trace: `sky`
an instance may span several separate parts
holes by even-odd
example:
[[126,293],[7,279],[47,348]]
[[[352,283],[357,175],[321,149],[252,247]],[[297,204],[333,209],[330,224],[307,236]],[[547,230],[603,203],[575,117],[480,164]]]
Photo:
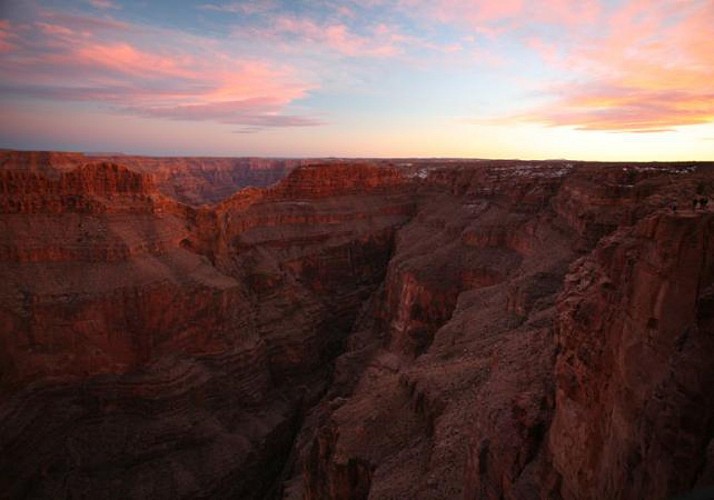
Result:
[[166,155],[305,157],[432,157],[603,160],[714,160],[714,0],[265,0],[261,1],[201,0],[0,0],[0,148]]

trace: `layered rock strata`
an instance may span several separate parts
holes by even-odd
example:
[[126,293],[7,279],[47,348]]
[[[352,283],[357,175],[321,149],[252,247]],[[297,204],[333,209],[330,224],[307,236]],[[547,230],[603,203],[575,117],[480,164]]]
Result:
[[171,157],[151,157],[123,155],[46,152],[23,152],[0,150],[0,163],[2,170],[29,171],[53,177],[62,172],[70,171],[88,163],[116,163],[126,167],[135,172],[149,175],[161,193],[183,203],[195,206],[207,203],[215,203],[230,197],[238,190],[247,187],[263,188],[277,183],[295,168],[302,165],[319,163],[320,160],[253,158]]
[[690,489],[700,477],[712,437],[714,366],[710,357],[714,349],[714,213],[689,215],[659,214],[648,217],[633,227],[622,229],[603,239],[592,254],[574,263],[558,303],[556,379],[556,409],[548,443],[554,459],[554,466],[562,477],[562,493],[567,498],[662,498]]
[[[712,485],[712,339],[714,219],[709,211],[689,209],[692,196],[714,195],[714,166],[707,164],[588,164],[568,162],[379,161],[299,166],[280,183],[266,189],[245,189],[212,206],[190,207],[160,193],[162,174],[146,175],[133,159],[89,163],[78,155],[6,153],[0,176],[0,326],[0,471],[0,488],[13,498],[101,497],[118,498],[623,498],[665,498]],[[187,192],[203,192],[187,181]]]
[[[712,188],[712,168],[673,167],[536,164],[528,166],[496,164],[482,168],[436,167],[415,171],[424,198],[414,219],[399,232],[384,287],[369,301],[368,321],[356,323],[345,354],[338,358],[331,396],[315,409],[296,445],[302,452],[301,474],[286,485],[289,498],[665,498],[711,484],[707,448],[712,438],[710,384],[711,333],[709,300],[712,228],[708,213],[670,209],[673,200],[686,207],[687,198]],[[648,256],[637,272],[621,267],[605,270],[613,283],[600,289],[601,280],[584,278],[581,268],[630,234],[639,250],[623,249],[631,265]],[[672,341],[693,328],[695,341],[687,355],[675,354]],[[624,330],[611,310],[632,321],[632,300],[651,310]],[[622,375],[604,360],[626,356],[619,344],[607,345],[608,338],[629,344]],[[623,340],[634,335],[659,345],[656,358],[641,341]],[[628,391],[627,375],[635,370],[639,383]],[[599,391],[621,395],[620,401]]]
[[[381,169],[368,165],[343,170],[333,198],[302,187],[299,203],[277,189],[248,204],[228,201],[217,210],[193,209],[173,202],[153,189],[151,179],[114,164],[91,164],[48,178],[39,172],[11,173],[4,178],[2,298],[2,385],[4,392],[0,424],[4,451],[2,489],[17,497],[84,496],[187,498],[199,495],[259,498],[274,488],[274,479],[288,454],[302,409],[324,389],[330,359],[338,352],[361,303],[382,280],[396,228],[405,222],[414,205],[401,189],[396,172],[389,176],[393,193],[380,192]],[[316,169],[306,177],[326,174]]]

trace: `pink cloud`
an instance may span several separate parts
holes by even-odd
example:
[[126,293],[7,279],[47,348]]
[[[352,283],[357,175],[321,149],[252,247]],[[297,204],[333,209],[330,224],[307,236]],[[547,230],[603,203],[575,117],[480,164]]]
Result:
[[120,9],[120,6],[114,2],[110,0],[88,0],[88,3],[94,7],[100,9]]
[[52,36],[61,36],[63,35],[70,36],[74,34],[73,30],[65,26],[54,24],[42,22],[38,22],[34,25],[41,30],[44,34]]
[[402,5],[407,9],[416,9],[420,11],[426,11],[431,19],[435,19],[441,22],[450,23],[466,23],[477,29],[482,25],[488,23],[516,17],[522,12],[524,5],[524,0],[488,0],[476,2],[467,0],[438,0],[434,1],[416,0],[402,0]]
[[158,118],[185,120],[207,120],[224,123],[264,127],[307,126],[322,123],[314,117],[292,115],[286,111],[293,102],[305,97],[316,87],[291,65],[276,61],[243,58],[233,55],[228,48],[213,40],[162,30],[151,32],[138,26],[90,16],[72,16],[44,10],[39,20],[30,25],[13,26],[6,22],[0,23],[0,48],[4,40],[17,39],[17,44],[8,47],[9,56],[0,59],[0,90],[7,94],[21,94],[50,99],[94,102],[107,105],[119,112]]
[[638,0],[630,2],[608,14],[607,22],[597,35],[582,33],[571,46],[559,46],[534,37],[527,45],[555,69],[569,71],[575,80],[568,84],[551,85],[545,92],[553,98],[548,104],[516,117],[556,126],[572,126],[587,130],[642,131],[667,129],[671,127],[714,122],[714,53],[711,49],[711,28],[714,24],[714,2],[679,2],[675,4],[662,1]]
[[0,20],[0,52],[8,52],[14,50],[15,46],[11,40],[14,36],[11,30],[10,22],[6,20]]
[[354,57],[391,57],[401,53],[398,43],[402,40],[397,32],[383,24],[378,25],[372,29],[372,36],[364,36],[354,33],[347,25],[338,23],[328,24],[320,24],[308,18],[298,18],[290,16],[284,16],[273,21],[274,29],[267,34],[273,37],[279,37],[290,36],[295,37],[300,44],[312,44],[317,47],[325,48],[345,56]]
[[542,38],[536,37],[529,37],[525,42],[528,48],[537,53],[542,60],[552,65],[558,65],[560,61],[560,52],[557,44],[543,40]]
[[545,0],[537,2],[521,0],[401,0],[400,5],[404,11],[423,22],[430,24],[436,21],[440,23],[455,26],[460,26],[478,34],[493,38],[531,28],[537,23],[548,25],[555,25],[560,29],[573,29],[596,21],[602,10],[599,0],[582,0],[575,2],[568,0]]
[[73,60],[76,64],[86,66],[90,68],[106,68],[132,76],[142,77],[148,75],[156,75],[192,78],[196,73],[189,67],[196,61],[190,56],[173,54],[169,55],[161,55],[147,51],[140,50],[125,42],[114,44],[91,43],[77,46],[76,49],[71,49],[66,55],[69,65]]
[[109,17],[99,17],[92,15],[79,14],[48,9],[42,9],[37,12],[37,18],[44,20],[35,23],[44,22],[63,27],[75,32],[79,32],[89,36],[95,35],[118,34],[126,35],[130,33],[140,31],[140,27]]
[[544,0],[539,2],[530,2],[524,16],[524,21],[528,23],[541,22],[539,23],[559,25],[562,28],[577,28],[597,22],[603,11],[602,5],[599,0],[581,0],[574,2],[571,0]]
[[273,0],[262,0],[259,2],[254,2],[244,3],[240,2],[218,3],[212,3],[202,4],[197,7],[200,9],[210,11],[230,13],[238,14],[239,13],[248,15],[263,14],[275,9],[277,7],[277,3]]

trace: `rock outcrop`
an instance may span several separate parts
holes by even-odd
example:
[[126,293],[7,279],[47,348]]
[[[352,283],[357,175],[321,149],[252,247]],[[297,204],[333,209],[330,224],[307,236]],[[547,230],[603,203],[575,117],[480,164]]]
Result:
[[[449,498],[526,499],[666,498],[714,485],[713,423],[714,217],[711,211],[690,209],[692,196],[714,195],[714,164],[608,164],[510,161],[306,162],[302,160],[159,159],[2,151],[0,159],[0,490],[11,498]],[[228,194],[251,178],[259,185]]]
[[656,214],[629,228],[624,228],[603,239],[593,253],[574,264],[558,304],[556,380],[556,408],[549,441],[555,467],[562,477],[562,490],[564,498],[666,498],[689,489],[695,484],[705,464],[707,448],[712,440],[714,367],[711,356],[714,351],[714,213]]

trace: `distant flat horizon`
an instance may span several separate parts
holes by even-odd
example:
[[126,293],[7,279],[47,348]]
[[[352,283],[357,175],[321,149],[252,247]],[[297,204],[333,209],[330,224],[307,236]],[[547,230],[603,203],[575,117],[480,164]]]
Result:
[[0,152],[78,154],[89,158],[94,157],[102,158],[111,157],[144,158],[169,159],[173,158],[188,159],[255,159],[278,160],[315,160],[354,161],[370,161],[429,162],[433,161],[456,162],[487,162],[491,161],[500,162],[561,162],[584,163],[707,163],[714,163],[714,159],[710,160],[693,160],[689,159],[673,160],[584,160],[565,158],[548,158],[540,159],[518,158],[486,158],[464,157],[394,157],[340,156],[266,156],[244,155],[218,155],[212,154],[190,155],[180,155],[168,154],[164,155],[123,152],[111,152],[33,149],[20,149],[0,147]]

